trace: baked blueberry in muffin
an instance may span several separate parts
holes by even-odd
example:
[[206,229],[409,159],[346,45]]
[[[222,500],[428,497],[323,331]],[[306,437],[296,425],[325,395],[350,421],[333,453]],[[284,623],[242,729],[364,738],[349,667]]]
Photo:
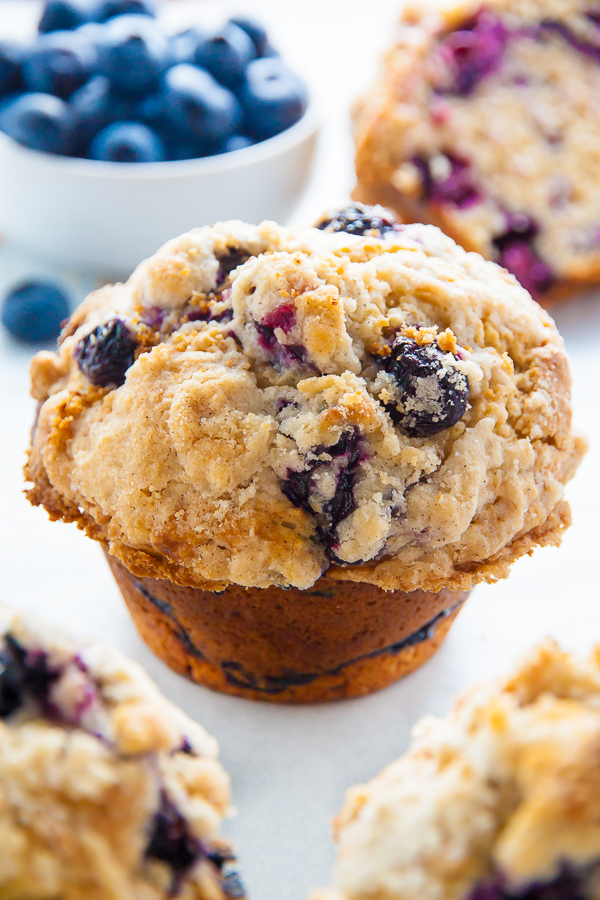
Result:
[[[76,900],[188,898],[198,900],[222,900],[241,895],[239,878],[234,879],[232,849],[218,836],[219,825],[229,806],[229,779],[217,759],[217,741],[163,697],[141,669],[112,649],[93,643],[78,643],[33,618],[1,608],[0,613],[0,838],[3,850],[0,865],[0,896]],[[238,892],[232,894],[227,886],[235,880]]]
[[457,241],[506,267],[536,299],[547,302],[578,285],[600,280],[600,190],[599,165],[600,113],[596,101],[600,79],[600,5],[594,0],[481,0],[434,9],[432,5],[412,3],[405,6],[396,44],[389,52],[377,84],[362,99],[355,112],[357,187],[354,196],[367,202],[380,202],[396,208],[406,221],[430,221],[439,225]]
[[410,749],[368,784],[352,788],[334,824],[337,858],[334,889],[314,896],[314,900],[494,900],[597,900],[600,888],[600,647],[585,661],[575,661],[550,641],[536,649],[511,678],[474,689],[459,701],[444,719],[425,718],[415,729]]
[[56,354],[40,353],[33,364],[33,391],[41,406],[27,470],[32,502],[43,504],[53,517],[74,520],[102,543],[145,639],[177,669],[220,688],[276,699],[312,699],[367,691],[433,652],[474,583],[506,576],[511,562],[538,545],[557,543],[570,518],[562,489],[576,468],[584,447],[571,430],[570,379],[564,346],[551,320],[505,270],[463,250],[433,226],[402,226],[388,210],[356,206],[328,213],[315,228],[282,228],[268,221],[256,227],[233,221],[199,229],[172,241],[138,269],[127,283],[93,293],[69,319]]

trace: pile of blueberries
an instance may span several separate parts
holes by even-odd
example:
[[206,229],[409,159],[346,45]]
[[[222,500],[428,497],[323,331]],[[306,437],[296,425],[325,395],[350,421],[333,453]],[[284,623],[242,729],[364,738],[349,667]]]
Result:
[[7,41],[0,41],[0,129],[22,145],[47,153],[123,163],[141,163],[198,158],[240,149],[267,139],[291,127],[304,115],[308,91],[300,78],[284,64],[269,43],[265,29],[254,20],[235,17],[213,31],[196,26],[173,36],[167,35],[158,22],[153,0],[47,0],[39,25],[39,34],[32,45],[26,46]]

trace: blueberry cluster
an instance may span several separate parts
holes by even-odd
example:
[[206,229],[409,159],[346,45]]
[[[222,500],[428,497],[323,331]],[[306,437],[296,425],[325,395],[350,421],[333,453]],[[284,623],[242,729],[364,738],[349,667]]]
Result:
[[462,418],[468,406],[469,394],[468,382],[465,375],[452,366],[448,366],[444,355],[436,343],[420,344],[410,338],[399,336],[394,340],[389,356],[384,358],[383,367],[393,378],[399,394],[399,403],[387,404],[387,409],[393,421],[410,437],[428,437],[453,426]]
[[301,79],[285,65],[269,44],[265,29],[255,21],[237,17],[211,31],[196,26],[172,37],[165,33],[155,17],[155,9],[150,0],[47,0],[39,26],[40,34],[31,47],[0,41],[0,129],[19,143],[42,152],[107,161],[133,163],[191,159],[240,149],[274,136],[298,122],[306,109],[307,91]]
[[401,227],[391,212],[377,208],[377,213],[374,208],[358,203],[344,208],[324,217],[316,223],[315,227],[328,233],[337,232],[343,232],[353,235],[379,237],[399,231]]

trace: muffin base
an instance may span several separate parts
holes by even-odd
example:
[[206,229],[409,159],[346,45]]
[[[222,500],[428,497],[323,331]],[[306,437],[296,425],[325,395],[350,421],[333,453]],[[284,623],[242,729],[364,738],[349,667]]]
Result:
[[327,573],[310,590],[271,588],[260,590],[231,585],[219,593],[134,575],[106,551],[107,560],[140,635],[155,654],[173,670],[213,690],[252,699],[280,703],[307,703],[362,696],[379,690],[419,668],[438,650],[469,592],[444,589],[436,593],[420,591],[384,591],[374,585],[337,580]]

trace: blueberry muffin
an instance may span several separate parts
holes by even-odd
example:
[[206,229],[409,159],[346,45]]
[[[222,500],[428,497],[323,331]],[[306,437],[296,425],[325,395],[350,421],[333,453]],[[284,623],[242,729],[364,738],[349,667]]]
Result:
[[0,880],[0,898],[36,900],[159,900],[177,896],[185,900],[223,900],[244,896],[230,847],[218,837],[218,827],[229,806],[229,781],[217,758],[216,740],[164,698],[138,665],[98,643],[77,643],[34,618],[0,609]]
[[511,562],[539,545],[557,544],[570,516],[562,491],[584,451],[571,429],[570,378],[564,346],[551,320],[508,273],[477,255],[465,252],[433,226],[399,226],[384,209],[333,211],[314,228],[283,228],[267,221],[257,227],[234,221],[196,230],[172,241],[137,269],[129,281],[92,294],[66,324],[57,353],[40,353],[32,363],[33,392],[40,404],[27,471],[30,501],[44,505],[52,517],[78,522],[104,549],[137,625],[150,646],[173,668],[212,687],[255,698],[303,701],[365,694],[414,669],[436,650],[473,584],[506,576]]
[[425,718],[416,728],[409,751],[367,784],[351,790],[333,828],[338,846],[335,890],[316,894],[312,900],[527,900],[596,900],[600,895],[600,647],[587,662],[575,661],[550,641],[538,648],[514,675],[500,683],[477,688],[458,701],[452,712],[444,719]]
[[582,284],[600,281],[600,153],[600,2],[593,0],[476,0],[433,9],[431,3],[409,3],[405,9],[397,42],[388,55],[378,83],[356,107],[356,199],[394,206],[407,221],[430,221],[438,225],[466,248],[477,251],[508,269],[539,301],[548,302]]

